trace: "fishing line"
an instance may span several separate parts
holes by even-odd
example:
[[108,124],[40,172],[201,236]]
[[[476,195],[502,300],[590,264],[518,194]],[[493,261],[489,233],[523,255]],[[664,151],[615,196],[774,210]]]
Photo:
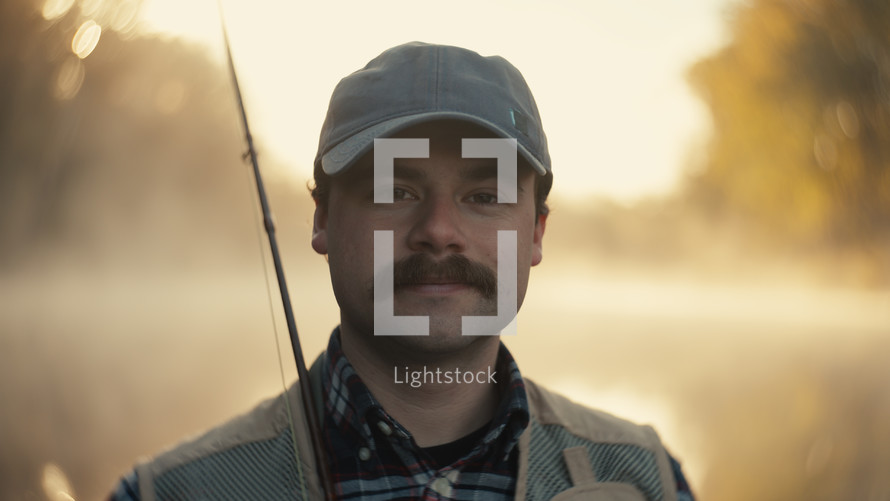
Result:
[[[267,302],[272,322],[278,364],[284,400],[290,425],[292,430],[291,437],[294,450],[294,456],[297,466],[302,493],[302,499],[308,499],[305,480],[296,437],[296,428],[289,398],[282,353],[280,346],[280,335],[278,329],[278,320],[272,299],[272,292],[269,274],[268,259],[262,236],[263,231],[260,227],[258,214],[253,211],[254,216],[253,220],[260,252],[264,278],[267,292]],[[259,204],[257,192],[249,189],[255,207]],[[247,183],[254,182],[252,178]],[[246,177],[251,177],[247,172]]]
[[[250,160],[256,187],[256,194],[254,200],[259,202],[262,211],[263,223],[269,245],[269,250],[272,257],[298,376],[299,392],[301,396],[303,413],[308,430],[316,466],[325,499],[332,499],[333,490],[328,473],[322,434],[315,410],[312,392],[294,317],[281,259],[275,235],[275,227],[262,179],[244,104],[235,68],[223,13],[221,0],[217,0],[220,24],[222,31],[231,82],[237,102],[247,146],[244,158]],[[284,397],[290,421],[295,455],[299,471],[304,500],[306,497],[306,482],[302,469],[296,435],[297,431],[288,399],[278,339],[277,326],[273,312],[273,327],[284,389]],[[265,253],[263,253],[264,276],[269,290],[268,270]],[[271,307],[271,293],[267,293],[269,298]]]

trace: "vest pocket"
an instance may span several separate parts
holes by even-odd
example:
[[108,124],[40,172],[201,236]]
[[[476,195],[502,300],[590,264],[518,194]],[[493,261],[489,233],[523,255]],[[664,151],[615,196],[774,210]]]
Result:
[[550,500],[553,501],[647,501],[643,493],[633,486],[625,483],[609,482],[603,482],[573,487],[560,493]]

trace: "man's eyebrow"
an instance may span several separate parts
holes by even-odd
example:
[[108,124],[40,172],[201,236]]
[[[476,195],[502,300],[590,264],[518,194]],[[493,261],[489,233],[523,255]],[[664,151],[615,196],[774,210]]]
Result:
[[398,160],[395,160],[393,172],[394,177],[408,181],[421,181],[427,179],[428,175],[425,169],[418,168],[399,164]]
[[493,179],[497,179],[498,173],[497,163],[494,161],[491,163],[487,163],[483,165],[479,165],[463,168],[461,173],[461,177],[470,181],[484,181]]

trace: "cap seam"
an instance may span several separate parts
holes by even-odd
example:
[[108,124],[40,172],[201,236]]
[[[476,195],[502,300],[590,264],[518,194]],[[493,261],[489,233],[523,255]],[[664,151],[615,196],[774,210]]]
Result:
[[[427,113],[451,113],[462,116],[467,118],[467,121],[475,121],[470,119],[480,120],[483,122],[490,123],[489,121],[476,116],[469,112],[450,109],[430,109],[427,107],[420,107],[389,114],[373,122],[362,128],[344,136],[341,140],[335,142],[327,149],[323,151],[322,156],[328,153],[347,140],[359,134],[380,124],[391,120],[397,118],[407,117]],[[530,139],[527,135],[521,133],[518,130],[516,136],[509,136],[521,142],[520,139],[524,137]],[[492,123],[491,126],[498,126]]]

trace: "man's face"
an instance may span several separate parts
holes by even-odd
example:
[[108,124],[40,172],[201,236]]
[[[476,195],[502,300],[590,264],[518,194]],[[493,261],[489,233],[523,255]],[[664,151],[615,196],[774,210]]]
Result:
[[461,336],[461,317],[468,315],[497,315],[497,282],[498,230],[515,230],[517,235],[517,309],[524,299],[530,268],[541,261],[545,217],[535,215],[534,171],[521,163],[517,178],[517,204],[498,203],[497,163],[495,159],[462,158],[461,138],[495,137],[485,129],[462,122],[440,121],[420,125],[407,130],[396,137],[429,138],[429,158],[396,158],[394,164],[393,204],[374,203],[373,155],[367,155],[343,175],[333,178],[327,205],[317,206],[312,242],[314,250],[328,256],[333,288],[341,310],[341,329],[364,336],[373,336],[374,318],[374,230],[392,230],[395,268],[394,315],[429,316],[430,335],[398,337],[405,346],[437,352],[454,350],[470,344],[474,338]]

